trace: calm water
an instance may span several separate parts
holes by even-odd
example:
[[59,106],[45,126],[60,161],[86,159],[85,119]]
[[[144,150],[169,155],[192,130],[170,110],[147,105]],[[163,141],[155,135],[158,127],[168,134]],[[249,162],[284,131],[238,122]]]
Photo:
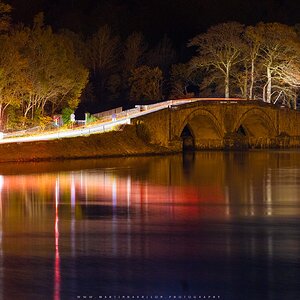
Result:
[[143,299],[196,299],[300,299],[300,152],[260,152],[238,153],[206,152],[181,156],[136,158],[5,165],[0,166],[0,299],[106,299],[130,299],[126,296]]

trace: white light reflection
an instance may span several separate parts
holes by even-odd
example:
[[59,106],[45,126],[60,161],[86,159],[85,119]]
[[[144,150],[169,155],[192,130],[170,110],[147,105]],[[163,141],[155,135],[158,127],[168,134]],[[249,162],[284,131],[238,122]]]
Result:
[[59,229],[58,225],[59,221],[58,209],[59,199],[59,188],[60,186],[59,177],[57,177],[55,185],[55,255],[54,276],[54,300],[59,300],[60,298],[60,285],[61,281],[60,270],[60,265],[59,246]]
[[268,230],[267,234],[268,234],[267,244],[268,254],[268,264],[270,265],[272,264],[273,256],[273,243],[274,245],[273,240],[273,234],[271,230]]
[[71,246],[72,256],[75,257],[75,248],[76,250],[75,243],[75,213],[76,197],[75,178],[74,174],[72,172],[71,174],[71,188],[70,186],[71,192],[70,191],[71,197],[71,236]]
[[229,216],[230,216],[231,212],[230,211],[230,207],[229,192],[229,187],[227,186],[225,186],[225,195],[226,211],[226,215]]
[[117,184],[116,177],[113,177],[112,184],[112,204],[114,209],[116,208],[117,204]]
[[75,190],[75,177],[73,173],[71,173],[71,192],[70,190],[71,198],[71,204],[72,212],[74,212],[75,206],[76,191]]
[[250,184],[250,215],[253,216],[255,215],[254,206],[254,192],[253,183],[251,179]]
[[130,214],[131,196],[131,178],[128,174],[127,180],[127,184],[126,188],[127,194],[127,254],[130,258],[131,254],[131,221]]
[[272,198],[271,181],[271,171],[272,170],[268,169],[267,177],[266,190],[266,194],[267,210],[267,215],[270,216],[271,216],[273,212],[272,211]]
[[144,183],[142,186],[143,190],[143,197],[146,204],[146,217],[148,220],[149,215],[148,204],[149,206],[148,191],[148,183]]
[[117,229],[118,231],[117,224],[117,184],[117,180],[115,176],[113,176],[112,181],[112,187],[111,185],[112,192],[112,215],[113,213],[112,220],[112,251],[113,255],[117,255]]
[[88,202],[88,187],[87,176],[88,175],[84,174],[84,182],[85,196],[85,203],[87,206]]
[[129,175],[127,178],[127,202],[128,214],[130,210],[131,200],[131,178]]

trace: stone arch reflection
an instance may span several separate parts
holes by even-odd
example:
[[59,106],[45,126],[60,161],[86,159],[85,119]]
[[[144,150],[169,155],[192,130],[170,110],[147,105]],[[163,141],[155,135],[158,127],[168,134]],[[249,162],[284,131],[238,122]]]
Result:
[[[203,152],[194,154],[184,168],[184,159],[181,155],[169,157],[139,158],[135,164],[126,163],[124,158],[114,167],[83,169],[75,171],[8,176],[4,176],[2,193],[3,229],[7,231],[4,240],[4,252],[9,250],[13,257],[37,250],[41,258],[49,260],[49,249],[52,259],[51,274],[56,280],[56,285],[50,282],[51,293],[63,297],[64,287],[73,288],[72,284],[86,279],[86,287],[91,283],[90,270],[84,273],[77,262],[91,256],[93,261],[87,260],[97,272],[93,273],[97,285],[104,276],[113,287],[120,283],[122,278],[132,278],[131,284],[136,278],[134,273],[140,268],[140,261],[149,261],[148,266],[159,257],[167,270],[172,261],[171,276],[183,267],[181,262],[191,258],[199,258],[197,266],[191,262],[191,268],[184,279],[188,278],[186,285],[192,286],[191,277],[206,280],[206,275],[200,270],[203,265],[203,258],[219,265],[220,282],[229,277],[244,275],[246,279],[255,282],[257,274],[255,267],[257,260],[265,259],[262,275],[271,285],[275,283],[272,275],[273,263],[278,257],[294,264],[299,254],[299,242],[296,235],[283,233],[295,233],[293,226],[296,222],[278,222],[277,216],[299,215],[299,193],[298,188],[300,179],[298,153],[295,161],[289,152],[280,154],[257,152],[237,153]],[[73,283],[64,281],[65,269],[69,260]],[[38,247],[32,248],[32,242],[28,243],[28,227],[33,233],[33,239]],[[180,260],[180,266],[170,259],[171,254]],[[136,262],[134,268],[127,271],[128,262]],[[11,278],[5,281],[15,282],[17,274],[11,274]],[[28,269],[29,277],[34,277],[36,270]],[[288,245],[286,253],[282,252],[282,244]],[[18,244],[11,246],[15,241],[14,236],[18,236]],[[178,279],[172,277],[170,287]],[[41,214],[35,208],[42,205]],[[75,243],[76,252],[72,252]]]
[[[109,168],[84,170],[60,173],[59,178],[60,191],[62,191],[60,201],[64,210],[69,209],[72,217],[71,232],[73,232],[75,224],[77,218],[104,217],[124,215],[127,219],[133,214],[147,214],[149,210],[164,210],[168,205],[174,205],[174,212],[182,216],[196,215],[203,213],[204,209],[203,203],[213,203],[218,206],[220,216],[239,214],[251,216],[258,215],[273,215],[280,212],[275,204],[282,199],[291,203],[299,197],[297,189],[292,188],[298,171],[290,167],[282,168],[289,160],[288,153],[283,157],[270,152],[234,153],[202,152],[189,156],[149,159],[150,163],[145,163],[142,176],[138,173],[131,172],[131,168]],[[25,201],[13,202],[5,202],[5,206],[10,207],[6,213],[10,214],[12,218],[28,216],[33,219],[41,218],[49,213],[46,204],[51,196],[57,175],[53,173],[43,174],[12,175],[4,176],[4,191],[9,189],[10,197],[21,197]],[[289,180],[289,189],[285,180]],[[220,207],[223,202],[226,206]],[[4,194],[5,199],[9,195]],[[293,213],[289,209],[287,213]],[[162,203],[166,204],[160,207]]]
[[230,199],[231,213],[238,216],[244,216],[271,217],[275,216],[292,215],[300,213],[297,203],[297,199],[299,198],[298,181],[297,181],[300,176],[299,168],[295,168],[293,160],[291,160],[289,153],[263,152],[237,152],[235,153],[226,153],[226,184],[228,191],[228,198]]

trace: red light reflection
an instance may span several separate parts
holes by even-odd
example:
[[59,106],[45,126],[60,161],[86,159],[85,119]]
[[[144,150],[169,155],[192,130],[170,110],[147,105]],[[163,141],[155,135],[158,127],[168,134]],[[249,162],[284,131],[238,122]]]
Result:
[[[115,207],[121,207],[134,208],[135,210],[152,211],[157,211],[160,213],[170,213],[175,217],[183,218],[199,217],[199,215],[211,216],[216,217],[222,215],[226,215],[226,199],[224,188],[220,186],[214,185],[191,186],[185,185],[165,185],[152,183],[148,181],[135,180],[129,175],[122,177],[105,170],[97,170],[97,172],[90,172],[78,173],[74,172],[59,175],[59,181],[56,174],[31,175],[21,176],[5,176],[5,184],[10,191],[15,190],[19,192],[30,190],[34,193],[47,195],[55,182],[55,196],[56,210],[58,209],[58,200],[64,204],[70,204],[74,215],[76,205],[80,205],[84,203],[90,205],[105,205]],[[55,233],[57,238],[56,243],[56,249],[58,252],[58,215],[56,211]],[[70,197],[65,197],[59,200],[59,190],[64,194],[70,194]]]

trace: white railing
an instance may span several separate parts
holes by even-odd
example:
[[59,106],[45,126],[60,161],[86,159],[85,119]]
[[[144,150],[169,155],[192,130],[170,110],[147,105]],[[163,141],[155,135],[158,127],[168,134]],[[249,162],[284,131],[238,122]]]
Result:
[[126,124],[130,124],[130,118],[125,118],[123,119],[95,125],[90,127],[85,128],[73,129],[62,131],[57,131],[57,132],[41,134],[28,136],[12,137],[8,137],[4,136],[0,143],[26,142],[44,140],[58,139],[63,138],[88,135],[95,133],[99,133],[113,130],[115,127]]
[[185,104],[190,102],[194,102],[206,100],[232,100],[234,99],[211,98],[190,98],[186,99],[170,100],[149,105],[139,105],[132,109],[122,111],[119,109],[110,111],[119,112],[114,114],[114,119],[112,119],[112,116],[103,116],[100,121],[101,122],[96,124],[88,127],[78,128],[71,129],[62,131],[63,130],[55,131],[56,132],[33,134],[31,131],[31,136],[28,130],[20,131],[12,133],[3,134],[3,139],[0,140],[0,143],[24,142],[31,141],[46,140],[63,138],[79,136],[86,135],[108,131],[112,130],[119,125],[127,124],[131,124],[131,119],[161,110],[176,105],[174,106]]

